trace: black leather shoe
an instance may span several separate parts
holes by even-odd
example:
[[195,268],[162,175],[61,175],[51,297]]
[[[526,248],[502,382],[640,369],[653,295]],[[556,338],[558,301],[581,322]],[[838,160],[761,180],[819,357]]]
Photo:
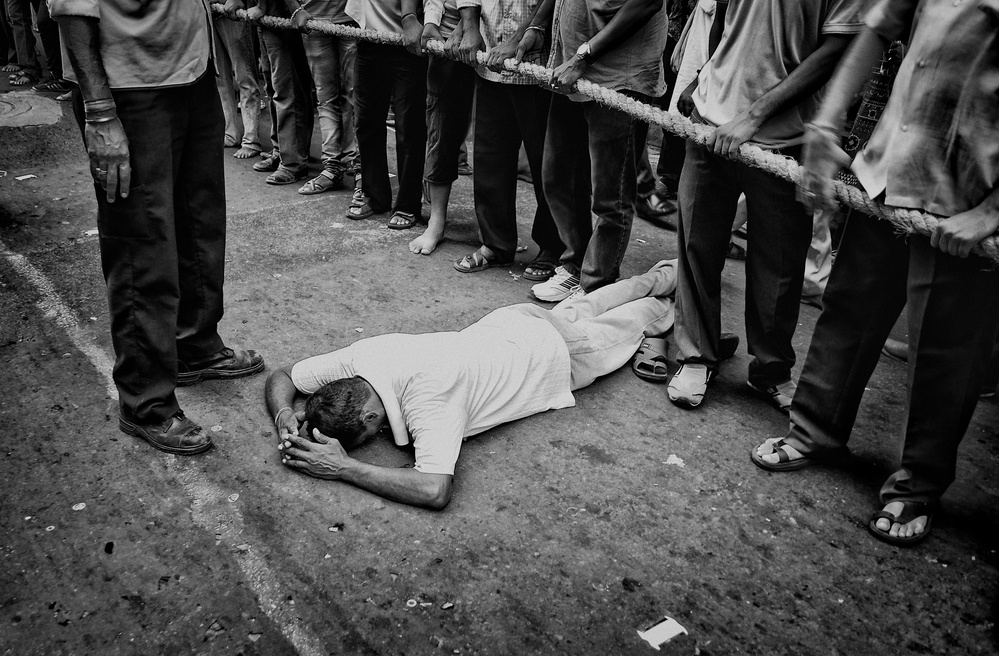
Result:
[[271,153],[265,156],[258,162],[252,166],[253,170],[259,172],[273,172],[277,170],[280,164],[280,157],[276,150],[271,152]]
[[130,422],[120,415],[119,420],[119,427],[126,434],[142,438],[155,448],[165,452],[177,455],[191,455],[204,452],[213,446],[209,435],[204,432],[201,427],[185,417],[183,411],[179,411],[161,424],[142,425]]
[[677,212],[677,205],[671,201],[660,198],[655,192],[649,196],[644,198],[638,198],[636,201],[636,212],[639,217],[646,221],[669,230],[676,230],[676,222],[669,216]]
[[254,374],[262,370],[265,366],[262,356],[252,350],[236,350],[224,348],[207,358],[193,362],[178,361],[178,369],[177,386],[183,386],[192,385],[203,380],[212,379],[229,379],[238,378]]

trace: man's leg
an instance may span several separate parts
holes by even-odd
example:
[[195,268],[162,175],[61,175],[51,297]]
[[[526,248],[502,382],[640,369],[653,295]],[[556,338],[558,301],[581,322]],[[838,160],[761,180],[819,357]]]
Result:
[[[543,189],[542,173],[547,123],[552,94],[541,88],[534,85],[504,85],[507,94],[514,106],[514,112],[523,142],[523,147],[531,173],[531,179],[537,205],[532,226],[532,238],[539,246],[538,259],[548,262],[557,262],[565,249],[561,240]],[[513,172],[514,179],[512,184],[516,185],[516,174],[519,167],[519,151],[518,163]]]
[[285,171],[297,180],[305,176],[308,165],[308,158],[313,126],[313,110],[311,106],[311,81],[300,33],[264,28],[262,32],[271,68],[271,78],[274,91],[272,99],[276,110],[278,145],[281,161],[278,171]]
[[[132,193],[109,204],[104,190],[95,184],[98,207],[98,222],[102,267],[107,286],[112,342],[115,353],[113,376],[118,391],[121,415],[126,421],[146,425],[163,423],[180,410],[175,394],[177,371],[177,317],[180,294],[174,209],[174,172],[181,155],[183,118],[170,111],[170,97],[177,90],[163,90],[113,91],[118,116],[129,139]],[[84,114],[81,94],[77,89],[74,93],[74,109],[82,131]],[[217,142],[212,144],[211,151],[220,150]]]
[[236,108],[236,91],[234,83],[234,76],[228,40],[223,32],[226,23],[233,23],[228,20],[218,20],[213,22],[212,38],[214,39],[216,56],[215,61],[219,73],[216,79],[217,86],[224,118],[224,142],[226,146],[232,147],[240,143],[243,135],[243,125]]
[[[786,453],[790,460],[796,460],[800,454],[821,458],[823,453],[830,453],[847,445],[867,383],[881,357],[881,349],[905,303],[909,250],[904,238],[897,236],[891,223],[855,212],[849,215],[838,254],[822,299],[823,310],[816,323],[790,410],[790,430],[782,440],[793,450]],[[777,464],[781,459],[772,446],[765,444],[756,452],[766,464]]]
[[999,328],[999,273],[987,262],[974,256],[964,259],[948,255],[930,246],[928,237],[910,237],[910,261],[908,291],[909,335],[909,391],[900,469],[889,478],[881,490],[881,502],[903,501],[936,502],[954,479],[958,446],[966,431],[975,408]]
[[360,162],[355,127],[355,102],[354,98],[355,88],[355,64],[357,45],[356,39],[338,38],[336,42],[338,51],[339,77],[336,96],[333,104],[334,110],[339,118],[341,163],[347,172],[353,174],[359,172]]
[[219,20],[221,34],[229,55],[239,99],[240,115],[243,128],[241,147],[233,156],[242,159],[251,157],[262,151],[258,133],[260,106],[260,92],[253,47],[253,27],[242,21]]
[[43,0],[35,0],[36,21],[48,70],[53,81],[63,80],[63,73],[60,37],[57,24],[51,17],[47,2]]
[[512,261],[517,244],[516,199],[518,150],[521,140],[520,121],[510,121],[511,115],[516,115],[516,106],[512,97],[507,91],[507,85],[487,80],[477,76],[474,131],[474,151],[476,172],[473,178],[474,203],[481,242],[502,261]]
[[681,226],[678,232],[679,268],[676,300],[677,322],[674,338],[679,351],[678,361],[682,363],[703,364],[713,371],[719,363],[721,279],[732,221],[740,192],[732,162],[709,153],[704,147],[688,142],[686,161],[681,178],[679,201],[679,217]]
[[427,255],[432,253],[443,236],[452,184],[458,177],[458,163],[459,153],[470,123],[476,76],[474,69],[457,62],[441,58],[431,58],[427,72],[426,118],[427,140],[424,178],[428,189],[431,208],[428,227],[421,236],[413,240],[409,246],[411,253]]
[[414,55],[404,49],[393,46],[394,51],[393,90],[393,103],[396,119],[396,138],[397,172],[399,186],[394,211],[408,212],[419,218],[422,208],[422,186],[426,152],[427,126],[426,122],[427,80],[427,58]]
[[175,163],[174,211],[179,271],[180,300],[177,318],[177,354],[180,361],[189,362],[201,360],[223,348],[223,342],[216,329],[223,315],[223,288],[226,226],[223,151],[217,147],[224,126],[219,99],[210,75],[206,75],[195,84],[179,88],[175,102],[177,113],[188,112],[186,133],[179,159]]
[[622,112],[604,107],[594,102],[586,102],[583,109],[588,127],[592,193],[593,233],[588,244],[580,275],[581,288],[588,293],[617,280],[630,237],[635,210],[637,170],[639,160],[644,153],[648,124]]
[[560,262],[570,273],[578,275],[592,234],[591,211],[590,161],[587,145],[587,126],[581,103],[575,103],[556,93],[552,97],[547,125],[542,168],[542,177],[544,192],[562,243],[566,246]]
[[6,0],[7,11],[18,59],[18,63],[25,74],[37,78],[40,74],[40,65],[35,50],[35,41],[32,29],[30,0]]
[[735,164],[740,187],[746,195],[748,219],[750,226],[747,246],[745,315],[748,350],[753,357],[749,367],[748,381],[758,389],[766,389],[788,381],[796,358],[792,343],[799,313],[805,261],[812,233],[812,218],[802,204],[797,201],[795,185],[763,171],[743,164]]
[[318,103],[317,107],[321,136],[321,158],[324,170],[339,178],[342,174],[339,161],[340,135],[339,117],[334,108],[334,102],[339,90],[339,52],[336,45],[336,38],[319,32],[313,32],[302,37],[315,88]]
[[616,308],[646,297],[664,297],[674,293],[677,285],[677,260],[670,260],[658,265],[646,273],[626,278],[600,288],[584,296],[554,307],[551,312],[570,321],[579,321],[596,317]]
[[358,42],[355,63],[356,132],[361,160],[362,188],[372,210],[377,213],[387,212],[392,207],[392,195],[388,172],[386,145],[387,128],[385,124],[392,94],[392,86],[389,72],[392,61],[390,49],[397,47],[363,42]]

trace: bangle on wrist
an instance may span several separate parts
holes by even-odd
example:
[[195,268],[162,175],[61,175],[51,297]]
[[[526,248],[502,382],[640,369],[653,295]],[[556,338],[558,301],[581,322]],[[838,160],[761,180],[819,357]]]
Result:
[[89,114],[93,112],[103,112],[109,110],[115,110],[116,108],[115,101],[111,98],[106,98],[104,99],[92,100],[84,101],[84,108],[86,113]]
[[283,412],[287,410],[294,412],[293,408],[289,406],[285,406],[278,410],[274,417],[274,424],[277,425],[278,420]]
[[400,21],[402,23],[404,23],[407,17],[412,16],[418,19],[417,13],[413,12],[408,12],[404,14],[403,14]]
[[544,26],[538,25],[534,25],[532,24],[527,27],[525,31],[535,30],[543,34],[546,32],[546,28]]
[[96,118],[92,118],[88,116],[85,120],[85,124],[97,124],[109,122],[118,119],[117,114],[111,114],[113,115],[102,117]]
[[293,20],[298,13],[304,10],[305,9],[301,6],[300,6],[294,10],[291,14],[290,19]]

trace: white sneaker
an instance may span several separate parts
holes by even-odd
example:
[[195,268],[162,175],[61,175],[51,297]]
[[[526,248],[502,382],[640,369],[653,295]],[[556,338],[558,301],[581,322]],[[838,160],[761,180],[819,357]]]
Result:
[[669,382],[667,392],[669,400],[677,405],[690,408],[695,408],[701,404],[709,381],[713,375],[711,370],[705,364],[683,364]]
[[555,270],[553,276],[546,281],[533,285],[531,291],[535,298],[542,301],[549,302],[556,302],[564,300],[580,288],[579,276],[570,273],[562,266],[558,266]]
[[564,307],[577,299],[587,296],[586,293],[581,286],[577,286],[577,288],[565,298],[557,303],[551,310],[555,310]]

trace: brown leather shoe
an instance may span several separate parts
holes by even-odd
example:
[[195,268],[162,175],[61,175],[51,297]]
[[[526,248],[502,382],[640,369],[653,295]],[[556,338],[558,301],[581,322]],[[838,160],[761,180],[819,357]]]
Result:
[[142,438],[155,448],[168,453],[179,455],[191,455],[204,452],[213,446],[209,435],[203,431],[201,427],[185,417],[182,411],[178,412],[161,424],[142,425],[130,422],[120,415],[119,420],[119,428],[126,434]]
[[178,369],[177,386],[183,386],[192,385],[203,380],[212,379],[231,379],[251,375],[260,371],[264,368],[264,359],[253,350],[236,350],[224,348],[216,353],[200,361],[186,363],[178,360]]

